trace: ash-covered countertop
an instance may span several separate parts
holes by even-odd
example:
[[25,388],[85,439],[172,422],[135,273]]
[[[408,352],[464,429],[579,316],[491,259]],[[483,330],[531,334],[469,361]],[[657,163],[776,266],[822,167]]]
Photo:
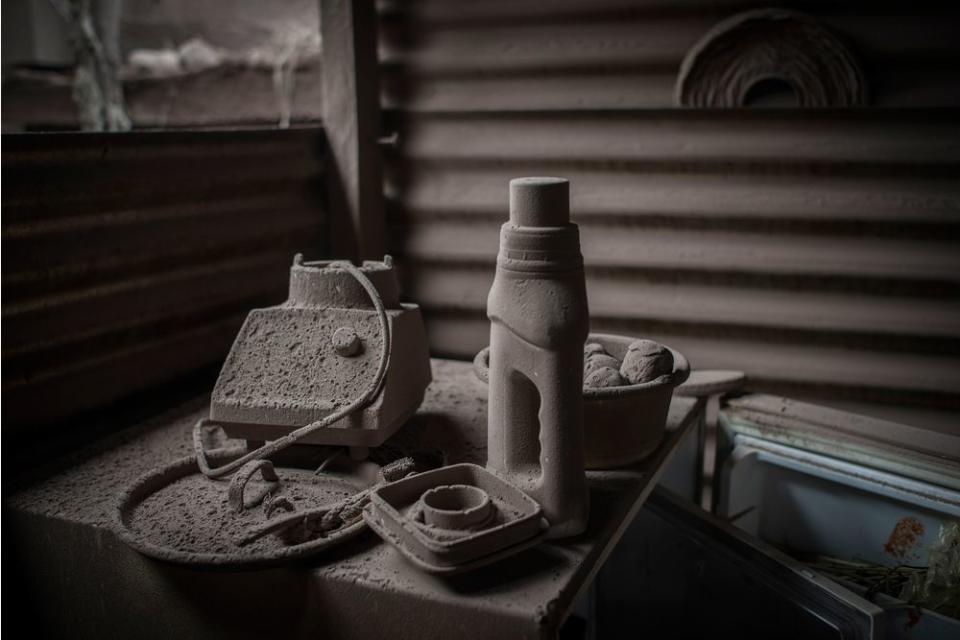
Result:
[[[588,471],[591,505],[589,530],[577,538],[543,544],[501,562],[458,576],[444,578],[421,573],[370,532],[329,552],[289,568],[240,572],[200,570],[164,564],[144,557],[122,544],[112,533],[116,504],[123,491],[145,472],[192,453],[191,426],[208,411],[207,398],[199,398],[77,455],[76,464],[6,499],[5,514],[13,517],[18,556],[34,584],[24,586],[44,592],[43,600],[59,599],[67,613],[77,607],[72,624],[109,625],[118,633],[153,610],[143,592],[158,600],[157,621],[169,616],[168,630],[180,628],[234,637],[255,636],[264,628],[304,636],[323,631],[328,637],[363,637],[382,627],[388,637],[553,636],[581,590],[585,588],[640,507],[682,436],[691,428],[702,405],[694,399],[676,397],[671,406],[666,437],[657,451],[644,462],[615,471]],[[468,362],[433,360],[433,381],[417,416],[387,443],[406,450],[441,451],[445,463],[485,462],[486,386],[476,378]],[[139,629],[148,637],[168,637],[163,624]],[[89,599],[113,603],[94,612],[82,603]],[[99,581],[70,574],[75,571],[104,574]],[[199,591],[202,584],[222,595],[211,599]],[[246,596],[259,604],[238,612]],[[246,624],[235,625],[237,614],[247,618]],[[241,589],[243,595],[223,596]]]

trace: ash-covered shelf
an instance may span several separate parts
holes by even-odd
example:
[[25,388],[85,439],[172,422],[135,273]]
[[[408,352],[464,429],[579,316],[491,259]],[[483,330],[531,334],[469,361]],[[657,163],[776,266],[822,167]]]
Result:
[[[61,472],[5,499],[8,528],[4,544],[17,549],[19,572],[29,584],[22,585],[19,593],[43,600],[21,603],[44,613],[38,620],[53,629],[72,628],[78,636],[92,636],[110,628],[117,637],[170,637],[177,634],[195,637],[378,637],[386,632],[394,638],[554,637],[579,594],[587,588],[657,482],[681,440],[696,426],[703,404],[697,399],[676,397],[671,404],[664,441],[646,461],[613,471],[587,471],[591,505],[589,528],[580,537],[542,544],[463,576],[442,577],[419,572],[398,551],[369,532],[308,563],[268,570],[246,571],[198,570],[155,561],[141,555],[118,540],[111,528],[119,495],[146,470],[191,454],[190,427],[208,410],[205,396],[81,453]],[[441,452],[444,464],[485,462],[486,386],[477,379],[469,363],[433,359],[433,381],[415,418],[386,443],[403,450]]]

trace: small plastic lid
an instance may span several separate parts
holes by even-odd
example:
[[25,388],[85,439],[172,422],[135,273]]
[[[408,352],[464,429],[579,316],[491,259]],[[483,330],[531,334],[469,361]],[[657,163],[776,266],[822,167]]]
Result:
[[563,178],[551,177],[526,177],[510,180],[510,221],[516,225],[530,227],[559,227],[570,223],[569,201],[569,181]]

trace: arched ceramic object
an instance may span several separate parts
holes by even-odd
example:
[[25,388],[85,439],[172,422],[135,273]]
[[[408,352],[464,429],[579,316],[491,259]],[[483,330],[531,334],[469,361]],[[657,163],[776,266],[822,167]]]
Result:
[[777,79],[793,88],[799,107],[849,107],[866,106],[869,97],[863,72],[850,50],[823,25],[808,15],[781,9],[760,9],[738,14],[717,24],[689,50],[682,64],[675,91],[676,105],[686,107],[717,108],[746,106],[745,99],[750,89],[765,80]]

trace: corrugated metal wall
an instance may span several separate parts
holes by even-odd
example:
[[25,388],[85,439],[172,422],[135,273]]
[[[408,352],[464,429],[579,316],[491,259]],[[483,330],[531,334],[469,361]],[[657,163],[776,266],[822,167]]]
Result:
[[838,34],[860,60],[869,79],[873,106],[890,107],[960,106],[960,26],[960,10],[950,3],[923,1],[901,3],[860,1],[830,2],[814,0],[769,3],[728,0],[475,0],[466,3],[444,0],[381,0],[383,23],[381,33],[385,106],[405,111],[519,111],[664,108],[673,106],[674,85],[683,57],[696,41],[720,21],[745,10],[767,6],[794,8],[814,16]]
[[594,328],[652,337],[681,349],[700,368],[745,368],[755,388],[798,395],[955,408],[960,406],[960,147],[960,42],[957,11],[906,5],[804,3],[800,6],[834,28],[861,58],[876,109],[841,111],[757,110],[700,111],[671,109],[674,80],[685,52],[718,21],[752,5],[734,2],[420,2],[383,5],[384,101],[401,143],[390,164],[388,191],[395,253],[399,255],[408,296],[423,304],[435,352],[469,358],[486,343],[485,297],[492,279],[499,226],[505,219],[508,178],[524,175],[558,175],[571,178],[574,216],[581,226]]
[[319,195],[323,141],[318,128],[280,131],[212,131],[112,134],[51,134],[3,135],[3,412],[5,436],[33,422],[52,420],[85,409],[101,406],[132,392],[161,383],[222,360],[249,308],[284,300],[288,266],[297,251],[319,256],[327,250]]

